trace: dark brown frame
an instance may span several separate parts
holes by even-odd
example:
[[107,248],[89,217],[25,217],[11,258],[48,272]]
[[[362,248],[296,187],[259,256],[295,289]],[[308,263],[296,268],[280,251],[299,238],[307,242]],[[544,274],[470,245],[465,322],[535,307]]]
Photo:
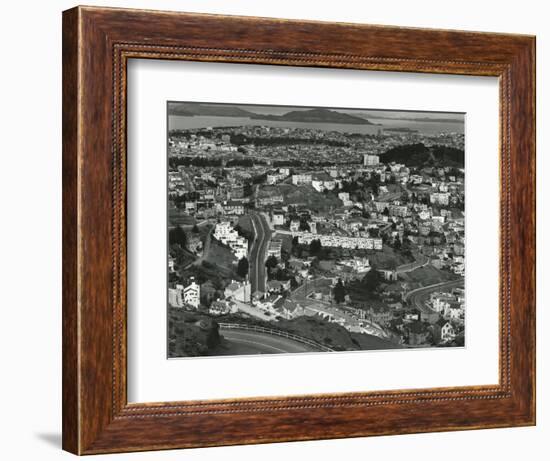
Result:
[[[328,23],[85,7],[79,7],[63,12],[63,449],[82,454],[301,440],[531,425],[535,424],[535,37],[527,36]],[[126,63],[131,58],[183,60],[497,76],[500,81],[501,236],[500,291],[500,380],[499,385],[303,396],[141,404],[126,403],[126,225],[125,221]]]

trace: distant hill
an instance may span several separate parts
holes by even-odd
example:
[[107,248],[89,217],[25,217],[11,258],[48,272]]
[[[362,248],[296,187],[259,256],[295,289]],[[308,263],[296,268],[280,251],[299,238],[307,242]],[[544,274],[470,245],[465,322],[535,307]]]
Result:
[[415,116],[408,117],[405,115],[397,115],[393,116],[381,115],[374,112],[359,112],[355,115],[362,117],[381,120],[401,121],[424,122],[447,123],[464,123],[464,119],[459,117],[455,118],[419,117],[413,117]]
[[257,120],[285,121],[294,122],[327,123],[374,125],[371,122],[363,118],[332,110],[326,109],[319,109],[299,110],[291,111],[281,115],[273,115],[256,113],[230,105],[214,104],[181,103],[173,102],[169,104],[168,111],[169,115],[189,116],[210,116],[233,117],[242,117]]
[[432,148],[428,148],[422,143],[398,146],[387,151],[380,156],[381,162],[388,163],[394,162],[403,164],[407,166],[445,166],[464,167],[464,151],[459,149],[443,146],[436,146]]
[[169,104],[168,111],[169,115],[192,116],[211,116],[234,117],[243,117],[250,118],[256,115],[251,112],[229,105],[225,105],[217,104],[213,105],[192,103],[179,103],[173,102]]
[[344,113],[332,110],[320,108],[321,109],[312,109],[300,111],[291,111],[282,115],[271,115],[257,114],[252,117],[258,119],[281,121],[303,122],[316,123],[329,123],[350,124],[373,125],[369,120]]

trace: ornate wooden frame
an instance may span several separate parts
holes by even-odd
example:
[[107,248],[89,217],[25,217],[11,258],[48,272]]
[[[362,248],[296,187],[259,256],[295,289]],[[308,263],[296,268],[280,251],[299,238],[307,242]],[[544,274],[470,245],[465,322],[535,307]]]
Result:
[[[70,452],[83,454],[284,441],[531,425],[535,422],[535,37],[526,36],[345,24],[85,7],[79,7],[63,12],[63,447]],[[398,391],[142,404],[126,403],[126,230],[125,215],[126,63],[131,58],[207,61],[498,76],[500,81],[501,238],[500,315],[500,383],[495,386],[460,387]]]

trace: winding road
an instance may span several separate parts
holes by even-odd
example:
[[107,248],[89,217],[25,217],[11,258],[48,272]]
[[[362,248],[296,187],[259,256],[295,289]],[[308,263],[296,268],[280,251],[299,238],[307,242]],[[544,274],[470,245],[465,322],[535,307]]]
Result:
[[271,237],[271,231],[266,221],[264,216],[256,213],[251,213],[250,216],[254,232],[254,238],[249,255],[250,271],[249,270],[252,293],[257,291],[266,292],[266,285],[267,279],[265,263],[268,245]]
[[315,352],[317,349],[289,338],[282,337],[254,331],[250,331],[230,329],[221,329],[222,334],[227,343],[227,348],[222,355],[241,355],[264,354],[294,353],[307,352]]
[[431,293],[443,290],[449,290],[458,287],[464,287],[464,279],[462,279],[444,282],[420,288],[410,291],[404,296],[404,300],[409,302],[409,305],[414,306],[422,312],[434,312],[424,303]]

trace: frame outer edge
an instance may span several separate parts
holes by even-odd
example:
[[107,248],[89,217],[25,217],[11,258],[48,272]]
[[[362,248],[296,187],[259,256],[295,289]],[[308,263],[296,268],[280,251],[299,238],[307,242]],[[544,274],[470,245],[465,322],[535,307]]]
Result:
[[79,320],[79,288],[79,269],[78,241],[79,201],[79,106],[80,102],[79,73],[80,12],[77,7],[63,12],[62,19],[62,175],[62,294],[62,449],[75,454],[80,454],[80,397]]
[[[90,122],[101,121],[106,128],[106,95],[112,96],[108,84],[98,72],[112,65],[111,56],[106,55],[117,41],[117,34],[133,30],[119,25],[129,11],[78,7],[63,13],[63,374],[63,449],[76,454],[83,454],[284,441],[435,431],[433,426],[395,427],[368,431],[362,428],[359,411],[355,413],[357,421],[344,425],[354,431],[335,432],[312,426],[306,433],[288,435],[284,424],[277,435],[265,436],[260,433],[251,438],[242,436],[233,424],[257,424],[262,418],[237,413],[217,416],[218,427],[223,429],[218,438],[204,439],[213,428],[211,415],[185,416],[174,414],[173,425],[161,435],[173,436],[197,424],[201,437],[178,442],[153,443],[142,440],[135,428],[139,425],[143,435],[162,423],[158,415],[146,419],[141,415],[131,421],[118,417],[115,401],[107,398],[106,383],[112,377],[105,372],[106,354],[115,344],[107,344],[106,337],[116,332],[108,318],[100,315],[107,313],[106,297],[109,290],[97,280],[91,283],[88,264],[95,262],[94,275],[105,281],[110,272],[104,260],[98,260],[92,248],[94,244],[105,242],[110,216],[100,223],[97,235],[88,226],[93,216],[104,216],[91,198],[106,200],[106,186],[116,179],[107,174],[105,159],[96,155],[107,151],[103,137],[96,143],[87,137],[99,128]],[[457,430],[528,425],[534,423],[534,318],[523,318],[514,325],[526,343],[515,363],[514,372],[519,379],[516,396],[503,410],[510,411],[510,418],[474,424],[460,420],[445,426],[444,430]],[[521,91],[525,104],[533,103],[526,111],[526,133],[516,132],[525,147],[521,183],[527,186],[522,202],[522,213],[530,213],[526,221],[531,226],[534,222],[534,112],[534,81],[523,75],[524,86]],[[510,43],[510,50],[522,55],[521,71],[532,72],[534,67],[534,40],[503,35],[499,38]],[[534,229],[525,232],[527,252],[522,260],[531,264],[534,258]],[[489,399],[465,404],[476,415],[489,408]],[[534,266],[525,270],[526,292],[534,286]],[[327,407],[322,419],[337,418],[344,410],[335,411]],[[236,33],[241,20],[225,16],[229,22],[229,29]],[[105,96],[101,100],[98,89],[90,90],[88,85],[97,78]],[[266,411],[264,425],[282,421]],[[532,292],[515,310],[515,314],[535,297]],[[499,59],[509,59],[517,64],[518,55],[503,55]],[[299,414],[306,420],[310,411],[304,407]],[[299,21],[287,21],[289,26],[304,24]],[[449,35],[460,42],[460,37],[448,30]],[[330,23],[316,26],[308,23],[308,27],[329,27]],[[195,21],[198,15],[188,15],[188,21]],[[427,406],[435,409],[436,403],[426,401]],[[527,306],[528,313],[533,314],[534,306]],[[527,384],[527,393],[522,393],[520,388]],[[259,52],[272,52],[261,46]],[[90,172],[99,183],[94,185]],[[360,413],[365,417],[369,412],[365,409]],[[103,107],[95,104],[96,96]],[[490,44],[502,48],[503,43]],[[463,66],[464,62],[456,61],[456,65]],[[241,37],[233,38],[240,44]]]

